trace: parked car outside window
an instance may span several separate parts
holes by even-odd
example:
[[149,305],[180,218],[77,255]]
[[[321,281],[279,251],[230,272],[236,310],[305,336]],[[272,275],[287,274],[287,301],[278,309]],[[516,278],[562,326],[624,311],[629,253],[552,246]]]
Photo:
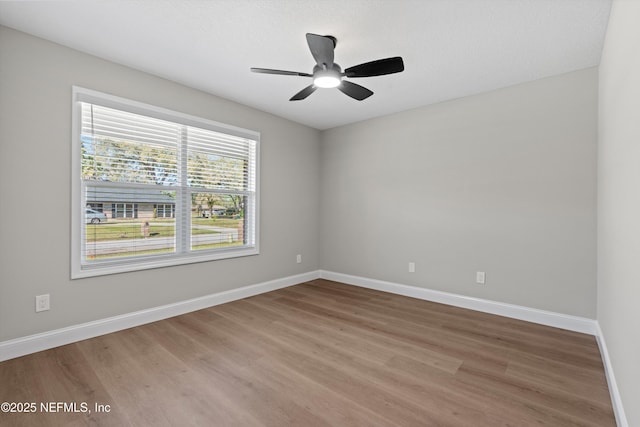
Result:
[[206,210],[207,211],[202,211],[202,217],[205,218],[210,218],[213,216],[217,216],[224,215],[225,213],[225,209],[213,209],[212,211]]
[[105,214],[101,212],[90,209],[86,209],[85,215],[86,221],[84,222],[94,224],[98,224],[102,222],[106,222],[107,218]]

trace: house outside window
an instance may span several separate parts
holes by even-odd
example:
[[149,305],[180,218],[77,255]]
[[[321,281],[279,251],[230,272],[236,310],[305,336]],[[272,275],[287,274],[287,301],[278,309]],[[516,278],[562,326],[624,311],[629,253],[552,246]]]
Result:
[[72,278],[76,278],[258,254],[258,242],[258,185],[259,133],[81,88],[74,87],[73,92]]

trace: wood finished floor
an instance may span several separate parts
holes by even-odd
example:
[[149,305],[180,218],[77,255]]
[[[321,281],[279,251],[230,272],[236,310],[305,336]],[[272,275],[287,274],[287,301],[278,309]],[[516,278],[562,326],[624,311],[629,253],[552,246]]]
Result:
[[[92,413],[61,413],[0,414],[0,426],[79,426],[86,425],[141,426],[502,426],[616,426],[598,346],[591,336],[318,279],[307,283],[80,342],[0,363],[0,402],[86,402]],[[110,405],[110,413],[93,412],[95,403]]]

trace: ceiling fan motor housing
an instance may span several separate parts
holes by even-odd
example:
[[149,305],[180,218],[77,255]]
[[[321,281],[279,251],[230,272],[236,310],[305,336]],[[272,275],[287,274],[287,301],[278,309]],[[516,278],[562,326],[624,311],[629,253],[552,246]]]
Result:
[[322,64],[322,66],[318,65],[315,65],[313,69],[313,75],[315,76],[317,72],[323,71],[334,74],[341,75],[342,73],[341,67],[337,64],[333,63],[331,67],[325,70],[326,66],[326,64]]

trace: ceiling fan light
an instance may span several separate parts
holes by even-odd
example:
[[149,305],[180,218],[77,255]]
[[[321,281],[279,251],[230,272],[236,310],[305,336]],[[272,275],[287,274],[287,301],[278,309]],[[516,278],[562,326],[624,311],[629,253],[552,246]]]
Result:
[[332,70],[326,71],[319,71],[315,73],[314,78],[314,85],[321,88],[334,88],[340,85],[341,81],[340,74]]
[[340,84],[341,80],[339,78],[332,76],[322,76],[314,79],[314,85],[321,88],[332,88],[336,87]]

